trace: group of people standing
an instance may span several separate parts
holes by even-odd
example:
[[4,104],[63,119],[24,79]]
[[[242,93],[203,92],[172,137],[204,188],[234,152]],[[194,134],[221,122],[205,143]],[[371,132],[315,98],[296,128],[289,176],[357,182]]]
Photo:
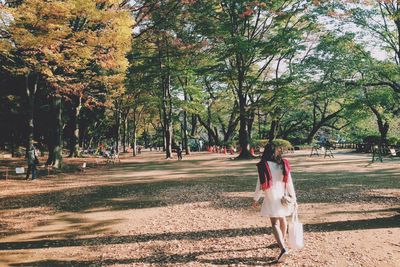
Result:
[[213,153],[221,153],[225,154],[229,153],[229,154],[233,155],[235,151],[236,150],[232,147],[227,148],[226,146],[217,146],[213,145],[215,146],[207,146],[206,149],[208,152]]

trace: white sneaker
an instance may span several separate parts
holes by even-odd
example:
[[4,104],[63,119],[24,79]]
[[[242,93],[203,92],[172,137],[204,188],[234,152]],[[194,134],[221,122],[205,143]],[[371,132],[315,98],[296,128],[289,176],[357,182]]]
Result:
[[284,262],[284,261],[288,255],[289,253],[289,252],[288,248],[283,248],[285,249],[282,249],[280,254],[277,259],[277,262]]

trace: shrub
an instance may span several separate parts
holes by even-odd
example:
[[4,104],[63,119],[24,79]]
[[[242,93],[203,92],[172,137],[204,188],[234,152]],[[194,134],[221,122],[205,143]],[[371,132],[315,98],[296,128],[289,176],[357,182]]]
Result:
[[[275,139],[271,142],[276,146],[282,147],[288,149],[292,148],[292,144],[287,140],[281,139]],[[268,139],[262,139],[258,140],[254,140],[252,143],[253,146],[257,147],[264,148],[268,142]]]
[[283,148],[290,149],[292,148],[292,144],[287,140],[281,139],[275,139],[271,142],[276,146],[283,147]]
[[268,143],[268,139],[260,139],[256,140],[253,140],[251,144],[252,147],[258,147],[262,148],[266,146],[265,145]]
[[390,137],[388,140],[388,145],[395,146],[396,146],[400,145],[400,138],[394,137]]
[[378,135],[368,135],[370,136],[366,136],[363,138],[363,142],[369,144],[378,144],[380,141],[380,136]]

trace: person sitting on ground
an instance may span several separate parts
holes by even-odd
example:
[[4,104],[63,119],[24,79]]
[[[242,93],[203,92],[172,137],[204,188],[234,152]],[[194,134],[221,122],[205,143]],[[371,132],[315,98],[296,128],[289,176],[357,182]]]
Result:
[[[259,175],[252,205],[255,209],[258,205],[258,201],[263,193],[264,199],[261,208],[261,216],[269,217],[271,222],[274,236],[281,250],[277,260],[278,262],[282,262],[288,253],[288,249],[285,245],[285,238],[287,231],[287,224],[286,217],[292,214],[297,204],[294,188],[290,171],[290,166],[288,160],[282,158],[282,148],[270,143],[265,146],[261,161],[257,165]],[[289,196],[285,196],[287,192]]]
[[102,156],[107,159],[111,158],[111,153],[109,151],[105,150],[104,149]]

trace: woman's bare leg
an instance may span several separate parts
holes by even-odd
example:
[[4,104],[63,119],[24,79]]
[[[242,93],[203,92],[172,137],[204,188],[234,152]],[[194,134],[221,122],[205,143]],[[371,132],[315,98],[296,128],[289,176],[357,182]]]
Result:
[[280,223],[280,227],[282,234],[283,238],[283,242],[284,241],[287,233],[287,222],[286,217],[281,217],[283,218],[279,218]]
[[284,243],[283,234],[281,230],[280,223],[280,218],[273,218],[271,217],[270,219],[271,221],[273,233],[276,240],[281,250],[284,249]]

